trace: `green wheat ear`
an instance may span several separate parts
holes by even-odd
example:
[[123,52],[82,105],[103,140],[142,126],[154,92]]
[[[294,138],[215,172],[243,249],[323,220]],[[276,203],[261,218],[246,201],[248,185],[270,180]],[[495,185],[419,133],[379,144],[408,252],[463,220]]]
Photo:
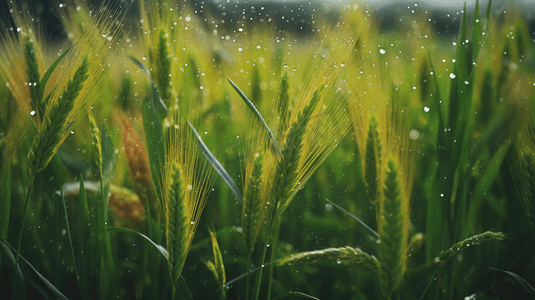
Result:
[[186,245],[187,247],[188,230],[189,224],[187,220],[185,204],[185,193],[179,167],[176,163],[170,166],[172,172],[171,181],[169,188],[168,214],[167,219],[168,224],[167,239],[167,243],[169,256],[168,265],[173,284],[177,282],[180,277],[183,266],[186,258],[187,252]]
[[319,100],[318,91],[316,91],[313,96],[310,102],[298,113],[297,120],[291,125],[282,150],[282,156],[285,160],[279,160],[276,168],[273,189],[270,206],[274,210],[271,215],[276,218],[282,214],[290,202],[289,196],[296,187],[296,179],[298,175],[297,171],[302,154],[302,144],[306,129],[315,108]]
[[374,203],[379,199],[380,193],[380,188],[378,167],[381,165],[381,155],[382,147],[379,135],[378,129],[378,124],[374,117],[372,117],[369,124],[368,136],[367,138],[365,152],[365,176],[366,192],[369,200]]
[[253,168],[250,176],[246,180],[247,184],[246,185],[243,201],[242,218],[242,237],[245,249],[248,254],[252,254],[261,227],[264,214],[264,202],[261,195],[262,185],[263,162],[262,155],[254,156]]
[[381,287],[382,297],[385,299],[389,299],[394,291],[397,289],[403,277],[405,266],[405,261],[406,245],[404,239],[404,228],[403,224],[404,214],[400,189],[400,183],[397,165],[391,156],[388,160],[386,167],[383,192],[384,196],[379,223],[381,242],[379,246],[379,259],[380,263],[379,278],[379,282]]
[[303,252],[294,254],[280,259],[275,262],[276,266],[303,264],[317,265],[327,263],[331,263],[351,265],[359,265],[374,270],[379,269],[379,263],[376,257],[365,252],[359,248],[355,248],[348,246],[344,247],[336,248],[329,248],[321,250]]
[[458,242],[453,245],[448,249],[440,252],[439,256],[435,259],[435,263],[439,266],[443,265],[449,260],[472,245],[478,245],[483,242],[495,240],[497,241],[505,239],[505,235],[500,232],[496,232],[488,231],[483,233],[477,234],[466,239],[462,241]]
[[92,133],[92,146],[94,154],[94,159],[97,166],[99,170],[99,176],[102,176],[102,159],[100,135],[100,131],[97,125],[94,117],[91,110],[88,110],[88,116]]
[[67,121],[67,117],[74,107],[75,101],[88,77],[89,68],[91,64],[86,55],[73,77],[69,80],[65,89],[58,100],[53,102],[52,106],[47,111],[44,116],[40,130],[33,140],[32,145],[28,154],[28,176],[33,179],[36,174],[44,170],[47,166],[56,152],[62,140],[62,136],[63,131],[68,130],[71,124]]
[[163,30],[161,30],[159,35],[158,54],[158,65],[159,69],[156,76],[157,86],[161,97],[165,104],[169,106],[169,101],[171,98],[170,83],[170,79],[171,65],[168,51],[167,46],[167,41],[166,32]]

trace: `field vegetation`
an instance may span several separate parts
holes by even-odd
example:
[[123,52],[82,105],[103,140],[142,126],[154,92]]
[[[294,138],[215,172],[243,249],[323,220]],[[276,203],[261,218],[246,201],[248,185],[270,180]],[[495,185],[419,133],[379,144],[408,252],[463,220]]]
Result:
[[[527,299],[535,297],[535,151],[535,56],[535,35],[519,10],[478,3],[446,18],[459,29],[455,36],[421,5],[413,4],[386,21],[370,6],[354,3],[329,8],[320,3],[282,4],[271,11],[260,5],[245,6],[180,0],[100,1],[73,0],[55,4],[65,40],[48,38],[45,19],[26,2],[9,1],[9,16],[0,27],[0,279],[4,299],[432,299]],[[395,24],[395,28],[385,31],[378,20]]]

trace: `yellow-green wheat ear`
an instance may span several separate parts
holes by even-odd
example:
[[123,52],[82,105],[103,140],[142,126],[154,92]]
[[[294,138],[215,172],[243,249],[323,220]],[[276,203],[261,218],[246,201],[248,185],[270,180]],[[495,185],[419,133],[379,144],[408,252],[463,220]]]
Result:
[[242,217],[242,237],[245,249],[248,254],[252,254],[262,223],[264,211],[264,202],[261,195],[262,185],[263,162],[262,155],[254,156],[253,168],[251,174],[247,180],[246,190],[245,191],[243,200]]
[[41,103],[40,86],[40,80],[39,67],[36,56],[34,43],[29,34],[27,34],[25,38],[24,49],[24,53],[27,65],[28,83],[30,91],[30,95],[33,109],[35,109],[38,113],[41,119],[44,113],[43,108],[43,103]]
[[168,222],[167,243],[169,256],[168,265],[173,284],[177,282],[180,277],[183,265],[187,255],[187,251],[188,225],[189,227],[188,219],[186,215],[185,196],[182,179],[180,173],[180,169],[176,163],[170,166],[172,174],[171,179],[171,183],[169,187],[168,214],[167,218]]
[[366,192],[369,200],[374,204],[379,198],[380,192],[380,188],[378,166],[380,167],[381,153],[382,148],[378,130],[378,123],[373,116],[370,121],[365,151],[365,176]]
[[397,165],[393,159],[389,158],[386,167],[383,192],[384,197],[379,225],[381,242],[379,246],[379,259],[380,263],[379,280],[383,299],[390,299],[391,295],[398,287],[403,277],[405,266],[405,254],[406,246],[404,242],[404,228],[403,224],[404,214],[400,189],[400,183]]
[[94,117],[91,111],[89,109],[88,116],[92,133],[92,146],[94,155],[94,159],[97,166],[98,167],[100,176],[102,175],[102,157],[101,148],[100,135],[100,131],[97,125]]
[[28,163],[28,176],[33,179],[35,175],[45,169],[59,147],[63,137],[62,133],[70,128],[71,122],[67,122],[68,115],[72,110],[79,93],[88,77],[88,72],[91,65],[86,55],[73,77],[69,80],[65,89],[58,100],[53,102],[52,107],[45,113],[40,130],[33,140],[27,159]]
[[523,167],[525,176],[524,181],[524,194],[521,198],[522,204],[527,220],[532,238],[535,242],[535,160],[534,155],[530,153],[526,153],[523,157]]
[[167,33],[163,30],[161,30],[159,35],[158,52],[158,65],[159,69],[156,77],[157,85],[161,97],[164,102],[168,105],[171,97],[170,84],[170,79],[171,65],[168,51],[167,40]]
[[282,156],[285,160],[279,160],[275,174],[275,181],[271,195],[271,204],[275,214],[281,214],[288,205],[291,199],[287,199],[294,189],[296,184],[297,172],[301,155],[303,138],[305,134],[308,123],[319,100],[318,90],[316,91],[311,100],[298,114],[297,119],[290,127],[282,152]]

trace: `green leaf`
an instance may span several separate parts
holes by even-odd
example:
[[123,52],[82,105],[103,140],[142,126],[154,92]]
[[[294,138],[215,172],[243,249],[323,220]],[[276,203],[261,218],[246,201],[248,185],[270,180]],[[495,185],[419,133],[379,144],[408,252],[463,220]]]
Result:
[[246,96],[236,85],[231,79],[227,77],[227,79],[234,89],[240,96],[253,113],[264,126],[265,131],[266,130],[274,145],[280,158],[284,161],[284,159],[282,155],[282,153],[278,144],[275,137],[267,124],[255,106]]
[[479,54],[479,51],[481,47],[480,43],[482,38],[483,28],[482,21],[480,16],[479,1],[477,0],[476,2],[475,9],[472,21],[472,40],[471,42],[473,43],[472,48],[473,52],[472,56],[474,60],[475,61],[476,61]]
[[162,121],[156,109],[156,105],[153,98],[147,97],[142,104],[142,111],[143,121],[148,152],[149,161],[152,179],[159,201],[163,200],[163,185],[162,171],[165,165],[165,146],[162,125]]
[[131,56],[128,57],[148,76],[151,84],[151,97],[154,103],[155,103],[155,107],[158,112],[159,113],[162,120],[168,115],[168,110],[165,104],[161,98],[157,88],[150,73],[140,61],[135,58]]
[[108,226],[107,229],[108,231],[113,232],[127,233],[136,234],[147,240],[151,244],[162,254],[167,261],[169,257],[167,250],[162,246],[157,244],[150,239],[150,238],[143,234],[134,230],[113,226]]
[[489,191],[490,187],[499,171],[501,165],[506,155],[508,150],[511,143],[510,141],[506,141],[496,152],[488,163],[482,175],[477,182],[475,191],[474,196],[481,196]]
[[299,292],[298,292],[291,291],[287,293],[279,296],[273,299],[273,300],[282,299],[288,297],[295,297],[309,299],[319,300],[321,299]]
[[340,206],[326,198],[324,198],[325,200],[337,208],[351,217],[357,221],[363,226],[367,229],[373,234],[378,237],[379,237],[379,234],[370,227],[356,216],[350,213],[346,210]]
[[2,181],[0,187],[0,240],[7,240],[7,234],[8,230],[10,213],[11,199],[11,173],[12,167],[11,162],[5,169],[5,176],[3,176]]
[[527,292],[531,294],[535,293],[535,288],[534,288],[524,279],[518,275],[512,272],[495,268],[491,267],[487,267],[493,270],[499,271],[504,273],[512,277],[520,283],[521,285]]
[[39,101],[42,102],[42,100],[46,84],[51,75],[60,62],[70,51],[72,47],[72,46],[68,48],[67,48],[63,54],[57,58],[55,62],[50,66],[43,76],[40,83],[39,97]]
[[492,0],[489,0],[487,8],[486,15],[485,27],[484,29],[486,33],[489,32],[490,28],[489,27],[492,10],[491,8],[492,6]]
[[[14,282],[13,283],[12,299],[25,299],[25,291],[24,276],[20,267],[20,264],[18,264],[16,270],[12,273],[11,277]],[[0,257],[3,258],[2,261],[7,261],[12,270],[15,265],[15,258],[14,251],[8,245],[7,241],[0,240]]]
[[76,228],[77,230],[76,236],[77,240],[77,259],[80,275],[81,276],[80,281],[82,295],[85,295],[87,290],[87,285],[86,264],[87,262],[88,270],[91,266],[91,258],[92,252],[87,245],[91,243],[89,224],[90,221],[88,204],[83,175],[81,175],[80,179],[79,196]]
[[[35,273],[44,283],[49,289],[57,299],[65,300],[69,299],[64,295],[42,275],[21,255],[19,255],[20,259],[22,259]],[[2,246],[3,252],[6,251],[6,253],[11,252],[9,256],[13,256],[14,249],[8,243],[4,241],[0,241],[0,246]],[[14,262],[14,256],[13,258],[13,265],[15,261]]]
[[109,190],[110,186],[113,181],[114,174],[117,158],[113,144],[111,138],[108,133],[106,126],[103,121],[101,128],[101,142],[102,164],[102,178],[103,184],[105,205],[106,219],[108,219],[108,210]]
[[240,192],[236,185],[226,170],[210,151],[203,141],[201,137],[197,132],[192,124],[188,120],[187,122],[194,133],[198,140],[198,146],[201,151],[214,168],[220,175],[235,195],[239,202],[243,205],[242,197]]

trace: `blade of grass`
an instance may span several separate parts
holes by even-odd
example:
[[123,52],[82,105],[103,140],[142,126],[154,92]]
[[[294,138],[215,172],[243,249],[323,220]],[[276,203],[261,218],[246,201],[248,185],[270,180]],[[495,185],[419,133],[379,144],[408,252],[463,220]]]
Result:
[[[57,299],[65,300],[69,299],[63,294],[53,285],[42,275],[23,257],[19,255],[22,260],[23,261],[27,264],[51,291]],[[14,251],[14,247],[13,249],[10,244],[5,241],[0,241],[0,244],[4,250],[9,250]]]
[[[89,227],[88,229],[90,220],[89,211],[86,193],[84,183],[83,174],[80,178],[79,197],[78,205],[77,222],[77,250],[78,258],[77,260],[79,265],[80,273],[81,279],[80,277],[81,284],[80,284],[82,299],[86,299],[86,293],[88,284],[87,281],[87,276],[85,271],[86,257],[91,257],[92,253],[86,246],[86,240],[87,238],[90,244]],[[88,266],[91,266],[91,260],[89,259]]]
[[70,47],[66,49],[62,55],[57,58],[54,62],[47,70],[41,79],[40,83],[39,96],[39,100],[42,101],[43,99],[44,92],[47,82],[54,71],[63,58],[69,53],[72,47],[71,45]]
[[320,299],[304,293],[300,292],[290,291],[273,299],[273,300],[282,299],[288,297],[293,297],[309,299],[320,300]]
[[11,278],[13,280],[12,287],[13,285],[12,292],[12,299],[25,299],[25,293],[24,276],[20,267],[20,265],[15,264],[15,257],[12,249],[8,246],[7,241],[0,240],[0,257],[3,257],[8,263],[13,266],[13,272]]
[[488,268],[493,270],[502,272],[512,277],[519,282],[524,289],[529,293],[531,294],[535,293],[535,289],[524,279],[518,275],[512,272],[495,268],[491,267],[488,267]]
[[73,261],[73,265],[79,290],[81,295],[83,295],[83,294],[80,281],[80,274],[78,271],[76,258],[73,245],[68,216],[65,199],[62,188],[61,190],[60,188],[60,194],[62,202],[66,225],[67,234],[69,242],[72,257]]
[[2,184],[0,187],[0,240],[6,240],[8,231],[10,213],[11,201],[11,175],[12,165],[10,162],[9,165],[6,169],[6,173],[3,179]]
[[128,57],[149,77],[149,78],[151,85],[151,97],[153,101],[154,104],[155,102],[155,108],[158,112],[159,113],[162,120],[169,114],[168,110],[165,104],[161,98],[157,88],[150,73],[140,61],[135,58],[131,56]]
[[214,168],[220,175],[235,195],[239,202],[239,203],[243,205],[242,197],[240,192],[236,185],[228,173],[221,164],[210,151],[203,141],[201,137],[197,132],[193,125],[192,125],[189,120],[187,122],[197,138],[198,142],[198,147],[206,158],[211,163]]
[[147,146],[152,179],[156,192],[159,201],[163,201],[162,186],[163,182],[162,173],[165,163],[165,151],[164,153],[165,146],[162,127],[162,120],[156,109],[157,104],[154,100],[154,98],[148,97],[143,101],[142,106],[143,123],[144,125]]
[[162,246],[157,244],[150,239],[150,238],[143,234],[134,230],[113,226],[107,226],[107,230],[111,232],[116,232],[125,233],[136,234],[140,236],[146,240],[158,250],[167,261],[168,259],[168,253],[166,249]]
[[379,238],[379,234],[365,223],[359,218],[349,212],[340,206],[326,198],[323,198],[329,203],[348,215],[357,221],[363,226],[367,229],[374,235]]
[[227,79],[234,89],[240,96],[242,99],[251,110],[253,113],[264,126],[265,131],[266,130],[274,145],[280,158],[284,161],[284,156],[283,158],[281,150],[280,148],[275,137],[267,124],[255,106],[246,96],[237,86],[231,79],[227,77]]

